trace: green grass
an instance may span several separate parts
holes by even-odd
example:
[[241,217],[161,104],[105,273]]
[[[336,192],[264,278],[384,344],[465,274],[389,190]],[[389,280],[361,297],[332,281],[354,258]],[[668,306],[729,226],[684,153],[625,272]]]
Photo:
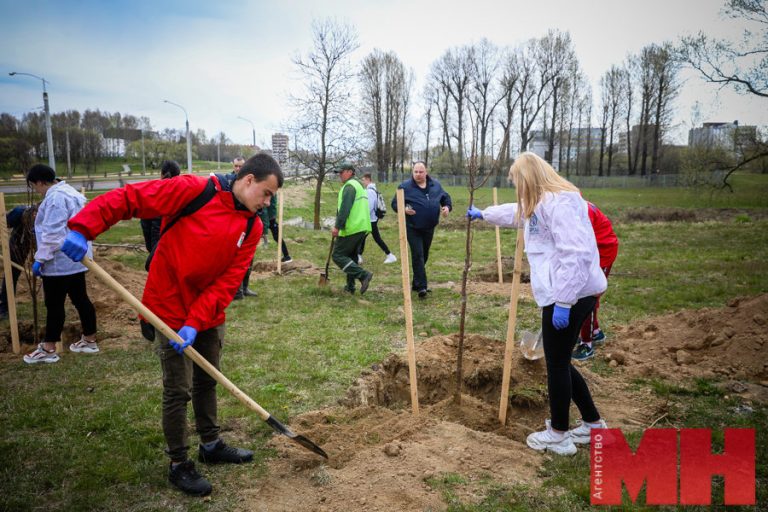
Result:
[[[256,451],[256,465],[204,468],[216,489],[211,502],[184,497],[167,486],[160,418],[160,369],[149,343],[142,340],[137,327],[123,334],[132,340],[128,348],[117,348],[107,340],[102,353],[94,357],[65,354],[59,364],[31,367],[6,354],[0,361],[0,422],[6,429],[0,445],[4,457],[0,469],[0,510],[236,510],[240,505],[239,489],[254,486],[273,451],[264,448],[272,430],[220,388],[220,420],[226,438]],[[319,271],[251,281],[259,297],[233,303],[229,308],[223,370],[231,380],[280,420],[336,402],[362,370],[404,346],[400,267],[383,265],[383,253],[369,240],[364,265],[376,274],[370,290],[364,297],[343,294],[344,275],[331,264],[330,288],[317,286]],[[613,215],[621,246],[601,309],[601,323],[608,332],[617,325],[686,308],[723,305],[730,297],[768,292],[768,221],[765,217],[768,177],[751,175],[736,178],[736,192],[728,196],[708,197],[684,189],[587,190],[583,193]],[[588,510],[588,458],[582,453],[574,458],[548,460],[543,467],[544,487],[500,487],[490,474],[479,502],[463,503],[454,489],[466,478],[462,475],[439,477],[428,483],[443,494],[452,510]],[[458,331],[460,298],[448,282],[459,285],[463,266],[466,190],[451,187],[455,210],[448,222],[438,228],[427,270],[434,293],[427,302],[413,301],[414,332],[432,335]],[[678,426],[766,425],[766,409],[758,408],[752,416],[735,416],[713,383],[694,382],[680,388],[660,383],[642,383],[671,402],[669,421]],[[646,224],[623,222],[623,209],[645,207],[732,208],[737,206],[751,211],[749,222],[731,217],[696,223],[675,222]],[[508,296],[470,296],[468,307],[467,331],[504,340],[509,303]],[[324,267],[330,233],[286,226],[285,234],[292,257]],[[494,231],[479,223],[474,231],[473,272],[495,265]],[[143,244],[137,220],[121,222],[96,240],[103,243]],[[287,203],[283,217],[312,219],[312,190],[306,190],[302,204]],[[518,329],[536,330],[538,309],[527,300],[519,306]],[[394,211],[381,222],[383,238],[398,255],[399,246]],[[334,216],[337,180],[323,193],[322,217]],[[759,434],[759,473],[763,488],[768,488],[764,434]],[[145,254],[131,251],[117,258],[131,268],[142,269]],[[514,231],[502,230],[503,255],[511,257],[514,252]],[[274,260],[276,248],[272,241],[255,259]],[[490,204],[491,190],[481,190],[475,202],[482,206]],[[613,369],[595,362],[594,370],[610,380]],[[500,190],[500,201],[513,200],[514,190]],[[9,206],[25,200],[21,194],[7,198]],[[381,188],[390,198],[396,186],[387,184]],[[286,190],[289,197],[303,196],[294,190]],[[20,314],[30,316],[26,304]]]

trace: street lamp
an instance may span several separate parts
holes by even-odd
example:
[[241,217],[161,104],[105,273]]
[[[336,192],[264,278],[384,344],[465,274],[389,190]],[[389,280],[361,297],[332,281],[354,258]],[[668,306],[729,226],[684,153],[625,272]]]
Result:
[[241,116],[237,116],[237,118],[246,121],[250,123],[252,127],[253,145],[255,151],[256,146],[255,135],[255,127],[254,123],[250,120]]
[[189,128],[188,115],[186,109],[182,106],[176,103],[172,102],[168,100],[163,100],[163,102],[179,107],[184,112],[185,116],[186,129],[187,151],[187,166],[188,172],[192,172],[192,163],[191,142]]
[[21,75],[33,77],[42,81],[43,89],[44,109],[46,126],[48,155],[49,166],[55,171],[55,161],[53,145],[52,130],[49,107],[48,95],[46,89],[46,80],[43,78],[29,73],[17,72],[10,72],[9,76]]

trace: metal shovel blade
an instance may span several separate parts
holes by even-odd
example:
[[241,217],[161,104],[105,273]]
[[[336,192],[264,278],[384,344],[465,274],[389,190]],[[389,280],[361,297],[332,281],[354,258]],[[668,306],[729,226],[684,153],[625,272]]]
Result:
[[318,285],[322,286],[326,286],[329,284],[329,280],[327,275],[325,274],[321,274],[318,283]]
[[328,456],[324,450],[304,436],[300,435],[294,433],[271,415],[267,418],[266,423],[272,427],[277,432],[287,437],[298,444],[311,451],[312,451],[328,460]]

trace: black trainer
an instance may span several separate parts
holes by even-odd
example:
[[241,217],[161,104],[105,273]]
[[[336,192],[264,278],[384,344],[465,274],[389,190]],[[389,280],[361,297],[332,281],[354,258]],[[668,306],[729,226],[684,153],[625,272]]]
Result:
[[365,292],[368,288],[371,281],[373,277],[373,273],[369,272],[365,277],[361,279],[360,293],[361,295],[365,293]]
[[253,461],[253,451],[233,447],[226,445],[220,438],[216,445],[210,450],[205,449],[201,444],[199,447],[199,461],[212,464],[221,463],[236,463],[234,464]]
[[168,477],[169,482],[177,488],[187,494],[195,496],[206,496],[211,493],[212,487],[210,483],[196,471],[194,462],[189,459],[175,466],[171,465]]

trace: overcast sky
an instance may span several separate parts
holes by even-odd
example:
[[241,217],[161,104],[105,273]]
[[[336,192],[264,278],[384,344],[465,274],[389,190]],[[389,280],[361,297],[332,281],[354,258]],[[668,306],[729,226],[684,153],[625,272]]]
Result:
[[[743,27],[721,15],[723,0],[602,0],[474,1],[360,0],[310,2],[297,0],[250,1],[152,0],[72,1],[0,0],[0,111],[19,116],[42,105],[40,81],[27,77],[8,77],[10,71],[31,73],[48,79],[51,111],[96,109],[150,117],[153,129],[184,128],[184,112],[161,101],[166,98],[187,108],[192,131],[203,128],[209,137],[221,130],[236,143],[247,144],[251,142],[251,126],[237,116],[248,118],[255,124],[257,145],[270,147],[270,136],[288,121],[288,94],[299,87],[290,58],[311,48],[311,20],[332,17],[355,26],[361,45],[352,58],[357,63],[374,48],[394,51],[417,76],[416,92],[420,94],[431,64],[449,47],[475,42],[485,37],[500,46],[514,46],[530,38],[543,36],[550,27],[570,32],[581,65],[596,87],[601,73],[649,43],[659,43],[704,30],[717,37],[740,38]],[[686,71],[682,93],[676,104],[676,140],[684,142],[693,117],[692,104],[699,102],[701,115],[697,122],[738,120],[743,124],[768,125],[768,111],[754,99],[719,90]]]

